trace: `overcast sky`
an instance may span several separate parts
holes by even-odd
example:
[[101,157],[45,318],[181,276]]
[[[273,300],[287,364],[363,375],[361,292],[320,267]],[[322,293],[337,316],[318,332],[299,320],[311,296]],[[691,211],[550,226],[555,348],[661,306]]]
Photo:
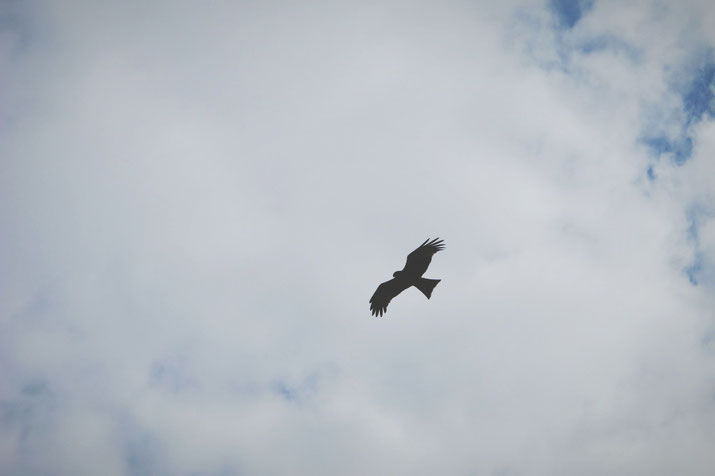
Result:
[[[252,475],[256,474],[554,476],[710,476],[715,465],[715,11],[708,1],[372,2],[104,1],[0,0],[0,472],[4,475]],[[384,318],[371,317],[367,300],[421,242],[440,236],[446,243],[424,276],[442,280],[428,301],[413,287],[392,301]]]

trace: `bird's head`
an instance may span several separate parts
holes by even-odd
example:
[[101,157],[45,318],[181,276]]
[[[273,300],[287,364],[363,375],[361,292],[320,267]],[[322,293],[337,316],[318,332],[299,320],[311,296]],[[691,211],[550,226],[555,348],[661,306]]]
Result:
[[394,278],[398,278],[403,272],[404,271],[395,271],[393,274],[393,276]]

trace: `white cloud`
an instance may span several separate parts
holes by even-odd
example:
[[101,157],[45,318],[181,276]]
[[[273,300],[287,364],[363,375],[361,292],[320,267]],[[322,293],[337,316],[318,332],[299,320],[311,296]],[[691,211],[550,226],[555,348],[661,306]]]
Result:
[[[684,165],[652,157],[639,141],[650,128],[679,128],[681,99],[672,78],[713,40],[707,37],[713,14],[706,5],[596,2],[571,30],[556,32],[548,9],[512,4],[479,8],[462,5],[249,6],[217,2],[199,9],[187,2],[5,5],[0,68],[7,78],[0,94],[0,215],[1,243],[0,339],[0,472],[11,474],[297,474],[705,474],[713,464],[713,280],[712,122],[706,119],[689,129],[696,146]],[[412,289],[393,300],[384,319],[371,318],[367,301],[377,284],[402,266],[405,255],[429,236],[445,238],[447,249],[434,258],[427,276],[443,279],[429,302]],[[702,210],[696,241],[688,233],[688,211],[697,203]],[[684,269],[702,256],[701,282],[693,287]],[[578,48],[595,37],[619,40],[590,53]]]

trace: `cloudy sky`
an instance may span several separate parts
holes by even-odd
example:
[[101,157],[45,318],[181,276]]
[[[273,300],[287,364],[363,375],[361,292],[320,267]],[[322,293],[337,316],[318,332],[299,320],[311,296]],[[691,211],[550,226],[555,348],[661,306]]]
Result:
[[[0,473],[7,475],[251,475],[256,474],[554,476],[710,475],[715,464],[715,26],[715,8],[707,2],[574,0],[454,2],[0,1]],[[368,298],[421,241],[440,236],[448,248],[435,256],[426,277],[443,279],[428,302],[414,287],[395,299],[382,319],[370,316]]]

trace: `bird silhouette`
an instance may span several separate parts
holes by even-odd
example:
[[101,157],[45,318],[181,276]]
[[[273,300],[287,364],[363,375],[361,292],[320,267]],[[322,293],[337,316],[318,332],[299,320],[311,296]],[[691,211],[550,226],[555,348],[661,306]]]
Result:
[[444,249],[443,240],[437,238],[431,241],[428,239],[408,255],[404,268],[400,271],[395,271],[392,279],[380,284],[369,301],[372,315],[381,316],[385,313],[388,305],[393,298],[409,287],[414,286],[418,289],[429,299],[435,286],[442,280],[422,278],[422,276],[426,271],[434,254]]

